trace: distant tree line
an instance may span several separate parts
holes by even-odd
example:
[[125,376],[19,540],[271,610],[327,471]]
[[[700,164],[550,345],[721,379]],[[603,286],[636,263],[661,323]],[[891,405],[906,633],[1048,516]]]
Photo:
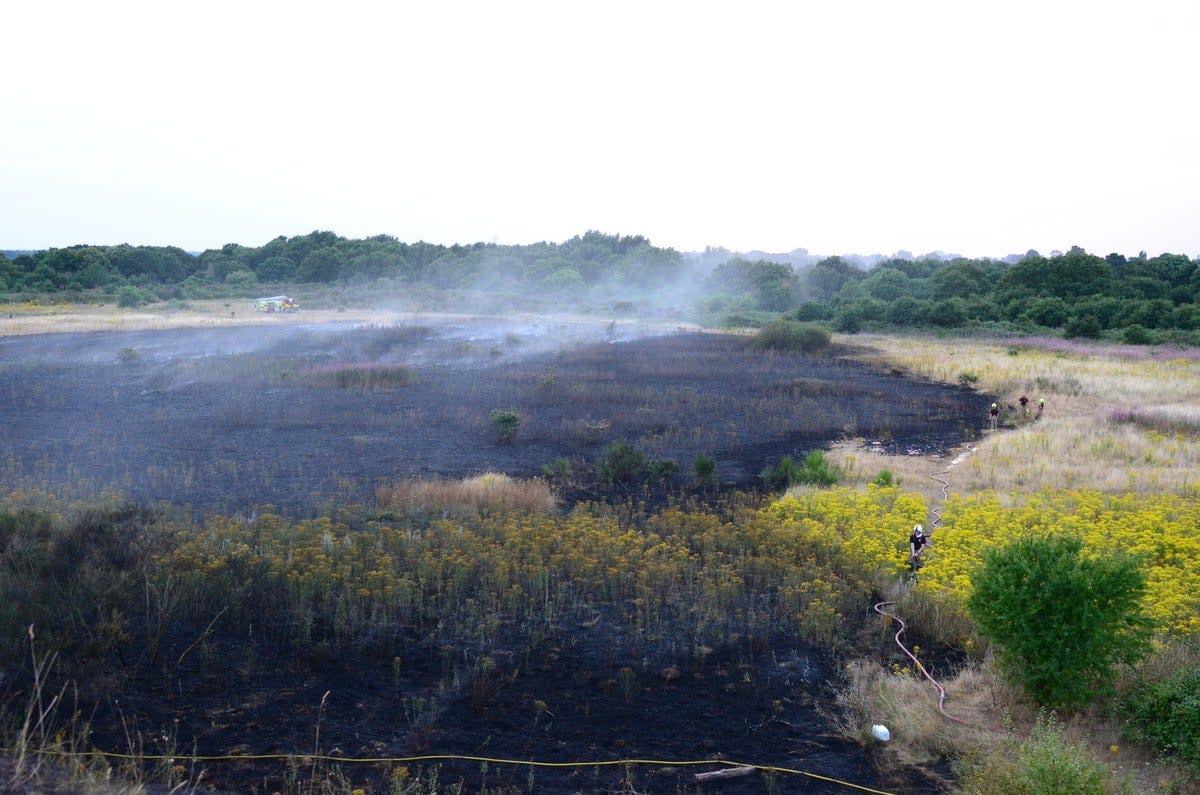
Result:
[[534,291],[542,295],[604,294],[609,290],[674,290],[687,297],[706,320],[758,327],[777,318],[820,323],[843,333],[896,328],[978,329],[1017,332],[1053,330],[1071,337],[1109,338],[1132,343],[1170,341],[1200,344],[1200,272],[1197,261],[1180,254],[1099,257],[1078,247],[1046,257],[1035,251],[1003,260],[938,257],[876,259],[866,269],[842,257],[812,258],[797,265],[795,258],[747,258],[719,249],[688,255],[652,245],[645,237],[612,235],[591,231],[561,243],[445,245],[401,242],[387,234],[353,241],[325,230],[304,235],[277,238],[258,248],[233,244],[194,255],[175,247],[79,245],[0,258],[0,297],[64,293],[71,297],[114,296],[123,302],[247,295],[269,286],[351,284],[381,279],[441,291],[468,290]]
[[449,246],[419,242],[406,244],[386,234],[354,241],[325,230],[301,236],[277,238],[258,248],[231,244],[194,255],[176,247],[80,245],[23,254],[12,259],[0,254],[0,294],[26,293],[39,294],[67,293],[86,300],[90,295],[138,292],[145,299],[218,297],[251,293],[261,285],[316,285],[358,282],[383,278],[445,290],[518,286],[565,292],[616,280],[632,286],[651,286],[677,277],[683,259],[677,251],[652,246],[644,237],[612,235],[590,232],[564,242],[511,246],[481,243]]
[[1171,341],[1200,343],[1200,305],[1200,272],[1196,262],[1176,253],[1130,258],[1117,254],[1099,257],[1074,246],[1069,252],[1045,257],[1032,251],[1014,264],[988,260],[886,260],[865,272],[833,257],[815,264],[800,282],[808,297],[791,313],[796,320],[820,320],[843,332],[892,327],[991,328],[1025,331],[1054,328],[1069,337],[1109,337],[1132,343]]

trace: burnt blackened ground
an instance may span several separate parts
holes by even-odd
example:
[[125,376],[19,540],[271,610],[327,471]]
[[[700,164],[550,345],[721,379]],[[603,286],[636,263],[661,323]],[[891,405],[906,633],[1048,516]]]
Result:
[[[267,503],[298,515],[350,498],[369,503],[375,485],[406,477],[463,476],[490,470],[531,477],[559,458],[574,461],[566,499],[646,496],[647,485],[606,490],[586,475],[609,441],[629,438],[649,455],[678,460],[681,470],[663,489],[685,491],[695,456],[712,456],[724,487],[758,487],[762,468],[846,437],[861,437],[895,450],[943,451],[979,430],[988,398],[850,363],[837,348],[805,357],[752,351],[743,337],[694,333],[652,333],[600,324],[433,321],[394,327],[302,326],[0,338],[0,485],[121,489],[142,502],[165,500],[205,513],[247,511]],[[836,663],[791,638],[729,640],[713,650],[670,649],[624,637],[604,622],[555,629],[548,640],[466,652],[462,638],[435,644],[412,642],[395,650],[300,648],[263,632],[196,626],[165,659],[170,671],[140,664],[138,650],[96,666],[79,684],[79,707],[99,748],[149,754],[323,753],[374,758],[436,753],[554,762],[643,758],[662,762],[623,770],[617,767],[533,768],[473,762],[430,762],[443,782],[530,792],[624,792],[627,774],[636,792],[846,792],[846,786],[790,773],[699,784],[678,760],[720,759],[790,768],[897,794],[948,790],[938,773],[890,764],[884,751],[845,742],[831,724]],[[324,775],[307,760],[294,772],[278,761],[205,763],[205,781],[227,792],[285,792],[288,776]],[[327,375],[346,367],[408,367],[409,381],[390,390],[341,388]],[[495,408],[513,408],[524,418],[513,444],[500,444],[487,416]],[[344,774],[371,791],[387,791],[391,767],[350,764]]]
[[[867,747],[846,741],[831,729],[836,674],[828,657],[785,636],[752,644],[734,642],[700,656],[693,652],[648,659],[600,624],[575,628],[552,642],[491,650],[492,666],[461,673],[458,649],[415,644],[396,659],[361,655],[320,660],[275,657],[267,646],[215,644],[179,672],[179,683],[165,690],[126,694],[105,699],[91,712],[92,741],[103,747],[178,755],[301,754],[316,751],[338,757],[392,759],[426,755],[449,755],[559,764],[563,767],[448,760],[403,763],[411,774],[436,772],[443,784],[467,783],[466,791],[546,792],[835,793],[857,791],[840,782],[893,793],[945,792],[950,788],[940,771],[895,765],[881,746]],[[281,792],[288,773],[286,761],[202,763],[209,786],[237,792]],[[695,782],[694,774],[723,766],[678,764],[716,759],[804,772],[775,774],[773,791],[762,774],[709,784]],[[369,791],[386,791],[398,764],[354,764],[341,767],[350,782]],[[629,767],[585,764],[632,759],[650,761]],[[301,760],[301,779],[311,775],[311,761]]]
[[[929,452],[949,448],[979,431],[988,398],[970,392],[907,379],[847,360],[836,347],[812,356],[751,351],[744,337],[697,333],[643,333],[623,326],[442,320],[435,323],[390,327],[292,326],[55,335],[0,338],[0,472],[4,485],[115,487],[144,502],[163,500],[205,511],[235,512],[266,504],[296,515],[317,510],[331,500],[370,502],[376,486],[407,477],[461,476],[496,470],[515,476],[540,476],[544,465],[569,458],[573,474],[564,488],[569,499],[607,496],[588,475],[609,441],[629,439],[650,456],[674,460],[681,468],[667,488],[686,489],[693,461],[701,454],[716,459],[717,476],[727,487],[758,488],[763,468],[845,437],[881,442],[886,449]],[[343,368],[385,368],[408,367],[410,382],[390,389],[340,388],[329,374]],[[513,443],[500,443],[488,415],[496,408],[517,410],[523,420]]]

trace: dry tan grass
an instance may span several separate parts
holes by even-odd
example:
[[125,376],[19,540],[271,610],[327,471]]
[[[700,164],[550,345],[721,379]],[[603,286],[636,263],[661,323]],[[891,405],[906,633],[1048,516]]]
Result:
[[[1200,395],[1200,362],[1186,358],[1152,360],[1121,357],[1103,349],[1087,356],[1022,346],[1018,348],[977,340],[950,340],[910,337],[862,336],[853,341],[870,349],[860,358],[917,376],[957,385],[961,372],[977,375],[976,388],[1000,396],[1005,406],[1005,427],[973,444],[974,453],[954,470],[954,491],[964,494],[988,489],[1006,493],[1026,493],[1045,488],[1092,488],[1108,492],[1191,493],[1200,486],[1200,434],[1184,432],[1195,424]],[[833,450],[833,460],[859,480],[868,480],[881,469],[891,469],[906,487],[936,497],[941,491],[927,476],[949,462],[943,459],[878,455],[847,442]],[[1044,416],[1038,421],[1020,415],[1016,399],[1022,395],[1047,401]],[[1146,421],[1113,421],[1132,412]],[[1161,427],[1153,427],[1155,417],[1162,419]]]
[[[1115,492],[1195,494],[1200,485],[1200,362],[1184,357],[1162,360],[1130,358],[1104,348],[1085,355],[974,340],[857,336],[852,342],[870,348],[861,358],[911,375],[958,386],[961,373],[972,374],[976,389],[1000,396],[1006,412],[1003,429],[942,457],[881,455],[851,441],[835,446],[829,455],[853,483],[866,483],[886,468],[905,490],[921,493],[933,506],[940,503],[943,489],[929,475],[949,469],[950,492],[964,494],[986,490],[1016,496],[1047,488],[1086,488]],[[876,664],[860,663],[849,671],[842,705],[847,711],[846,735],[861,737],[872,723],[883,723],[893,729],[892,753],[902,760],[918,763],[945,752],[957,757],[997,758],[1009,753],[1037,719],[1036,713],[987,661],[941,680],[949,695],[946,712],[977,726],[970,731],[936,713],[936,689],[910,672],[886,670]],[[1120,738],[1120,722],[1097,707],[1064,718],[1064,738],[1084,744],[1130,792],[1197,792],[1181,771],[1159,762]],[[936,612],[938,607],[902,593],[891,595],[910,624],[951,643],[962,627]],[[1044,415],[1036,421],[1021,415],[1016,399],[1022,395],[1047,401]],[[1170,649],[1148,663],[1147,672],[1179,666]]]
[[[922,765],[944,757],[978,760],[1009,757],[1038,719],[1038,711],[998,675],[991,658],[939,680],[948,695],[943,707],[952,720],[938,712],[938,691],[917,672],[903,666],[890,670],[875,662],[862,660],[850,663],[844,671],[844,683],[837,696],[843,735],[871,745],[871,725],[883,724],[892,734],[886,751],[901,764]],[[1109,772],[1118,790],[1136,793],[1167,792],[1182,794],[1200,791],[1186,771],[1163,763],[1120,738],[1120,724],[1099,707],[1061,717],[1064,740],[1087,749]]]
[[[302,308],[298,313],[258,313],[251,299],[190,300],[183,309],[167,303],[150,305],[136,310],[90,304],[45,304],[32,302],[0,305],[0,337],[32,334],[103,331],[124,331],[233,326],[341,323],[362,323],[376,325],[391,325],[423,318],[478,318],[479,314],[393,310],[368,307],[349,307],[338,309]],[[622,324],[635,324],[639,327],[699,331],[698,325],[682,323],[622,320]],[[556,321],[596,323],[598,317],[561,313],[552,316]],[[512,318],[543,318],[548,316],[519,313]]]
[[505,512],[552,512],[556,506],[556,501],[550,489],[544,481],[537,479],[515,479],[500,473],[486,473],[479,476],[463,480],[436,479],[430,480],[407,480],[376,489],[376,500],[381,507],[429,516],[471,516]]
[[922,764],[931,762],[943,755],[957,755],[984,750],[996,740],[994,727],[1004,724],[1006,709],[1012,704],[1012,695],[990,671],[972,667],[941,683],[947,692],[946,712],[957,720],[948,720],[938,709],[939,692],[918,672],[909,667],[886,669],[876,661],[858,660],[847,665],[845,682],[837,697],[845,735],[869,743],[871,725],[882,724],[891,732],[889,751],[905,764]]
[[253,301],[246,299],[189,301],[186,308],[173,308],[165,304],[135,310],[85,304],[45,304],[29,303],[4,305],[0,314],[0,337],[31,334],[106,331],[122,331],[257,325],[278,325],[341,322],[359,322],[385,325],[405,319],[410,315],[404,313],[371,309],[315,310],[305,309],[297,313],[260,313],[255,311]]

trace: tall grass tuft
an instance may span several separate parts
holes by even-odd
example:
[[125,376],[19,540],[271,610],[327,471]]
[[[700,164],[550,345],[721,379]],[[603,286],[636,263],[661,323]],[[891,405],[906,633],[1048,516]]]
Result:
[[555,510],[556,501],[548,485],[540,479],[515,479],[501,473],[487,473],[464,480],[436,479],[428,480],[412,479],[381,487],[376,490],[376,499],[380,507],[404,511],[412,515],[441,517],[490,515],[508,512],[547,513]]
[[301,371],[301,377],[311,384],[318,386],[330,386],[342,389],[373,390],[392,390],[411,384],[413,377],[412,372],[407,366],[377,362],[363,362],[361,363],[343,363],[310,367]]

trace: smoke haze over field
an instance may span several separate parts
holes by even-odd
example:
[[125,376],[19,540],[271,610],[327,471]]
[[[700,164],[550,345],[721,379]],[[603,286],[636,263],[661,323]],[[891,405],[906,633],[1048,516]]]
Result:
[[6,12],[8,80],[0,81],[0,248],[39,249],[84,243],[172,245],[195,251],[330,228],[351,239],[380,234],[441,243],[561,241],[589,229],[645,236],[658,246],[698,252],[706,247],[820,254],[950,251],[974,258],[1081,246],[1091,252],[1200,254],[1200,162],[1192,58],[1200,8],[1189,0],[975,4],[939,0],[911,3],[574,3],[535,1],[383,4],[351,0],[333,10],[267,0],[250,4],[214,0],[201,12],[139,0],[96,3],[13,4]]

